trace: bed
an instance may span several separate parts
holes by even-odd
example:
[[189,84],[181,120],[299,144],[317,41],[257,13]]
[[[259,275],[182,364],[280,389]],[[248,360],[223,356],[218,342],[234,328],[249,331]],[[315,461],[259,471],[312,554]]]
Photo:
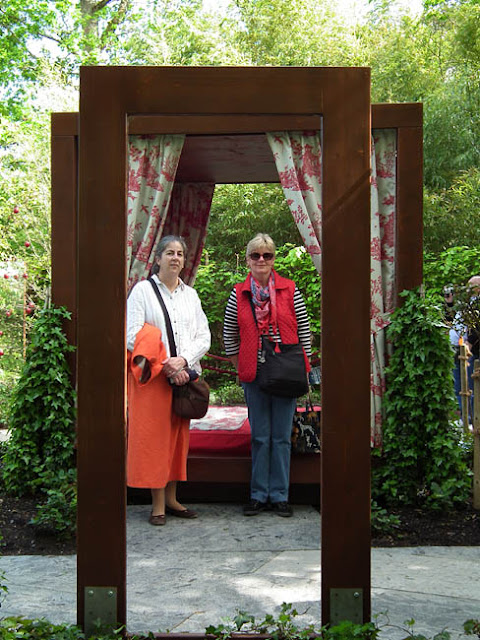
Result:
[[[190,446],[188,460],[188,482],[183,485],[180,492],[182,499],[200,501],[204,500],[215,501],[229,500],[236,501],[248,498],[251,463],[251,435],[246,406],[211,406],[203,419],[191,421]],[[317,453],[292,453],[291,466],[291,502],[313,504],[319,504],[320,494],[321,454]]]
[[[187,465],[188,481],[179,485],[179,496],[183,501],[204,502],[240,502],[248,499],[251,467],[251,434],[246,405],[222,406],[212,405],[204,418],[190,421],[190,444]],[[321,458],[320,453],[292,453],[290,497],[293,503],[320,505],[320,490]],[[128,500],[131,504],[149,502],[151,498],[148,490],[134,489],[128,488]],[[299,407],[299,411],[304,411],[304,407]]]

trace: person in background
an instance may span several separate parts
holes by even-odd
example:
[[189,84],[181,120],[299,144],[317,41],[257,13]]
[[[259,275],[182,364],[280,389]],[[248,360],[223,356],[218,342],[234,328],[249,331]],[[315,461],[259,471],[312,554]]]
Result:
[[151,283],[147,279],[134,286],[127,300],[128,397],[127,486],[152,489],[152,510],[148,521],[153,525],[165,525],[167,515],[189,519],[197,517],[197,513],[179,503],[176,496],[177,482],[186,480],[186,465],[189,443],[189,420],[172,413],[172,385],[185,385],[190,379],[188,368],[201,373],[199,361],[208,350],[211,342],[210,330],[197,293],[179,278],[185,263],[187,249],[183,237],[167,236],[160,240],[156,252],[153,278],[164,301],[171,321],[177,353],[176,358],[170,355],[164,314]]
[[275,259],[275,245],[270,235],[259,233],[246,246],[246,261],[250,271],[245,281],[235,286],[230,295],[225,311],[223,336],[226,353],[236,368],[244,391],[252,437],[252,464],[250,494],[250,502],[242,509],[245,516],[253,516],[271,508],[278,516],[289,517],[294,514],[289,501],[289,483],[292,423],[297,399],[268,395],[260,389],[256,379],[262,333],[268,335],[271,340],[288,343],[301,343],[307,358],[311,355],[310,329],[304,299],[293,281],[280,276],[273,268]]
[[[454,389],[461,417],[462,411],[461,388],[461,379],[460,366],[461,362],[459,358],[461,341],[467,346],[467,355],[470,353],[467,341],[467,328],[462,324],[461,320],[458,316],[454,316],[450,323],[449,334],[450,343],[454,352],[454,364],[453,371]],[[469,359],[467,370],[467,378],[470,384],[471,379],[470,370],[473,365],[471,358]]]
[[[469,327],[467,339],[473,356],[473,360],[480,358],[480,333],[478,327]],[[468,286],[472,289],[472,301],[476,300],[480,301],[480,276],[477,275],[470,278],[468,282]]]
[[452,322],[455,315],[453,307],[454,305],[454,286],[447,286],[443,288],[444,299],[445,313],[445,317],[448,322]]
[[[472,392],[470,399],[471,413],[472,424],[473,422],[473,394],[474,389],[473,380],[474,361],[480,358],[480,330],[478,326],[468,327],[467,343],[472,355],[470,360],[468,369],[469,387]],[[477,307],[480,306],[480,274],[469,278],[468,285],[472,292],[471,303]]]

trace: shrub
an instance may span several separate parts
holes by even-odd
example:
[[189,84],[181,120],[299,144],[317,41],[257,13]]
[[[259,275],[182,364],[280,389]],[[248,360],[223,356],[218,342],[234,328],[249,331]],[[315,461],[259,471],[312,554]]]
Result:
[[2,379],[0,379],[0,428],[8,428],[8,416],[11,399],[14,388],[18,378],[10,372],[2,371]]
[[201,264],[198,270],[195,282],[195,288],[202,302],[202,306],[208,319],[212,336],[212,341],[211,352],[217,355],[223,351],[223,342],[222,338],[224,313],[228,298],[235,283],[242,281],[246,275],[246,269],[238,271],[227,264],[209,260],[207,264]]
[[216,389],[212,392],[213,397],[210,404],[231,405],[240,405],[245,404],[244,392],[241,386],[235,382],[229,382]]
[[18,382],[12,394],[12,401],[9,417],[11,436],[4,456],[2,474],[6,489],[16,495],[35,494],[41,489],[54,486],[58,476],[74,467],[74,440],[75,436],[74,393],[70,380],[65,354],[73,348],[68,345],[61,326],[62,321],[71,317],[64,308],[52,308],[40,312],[32,330],[31,341],[27,349],[26,360]]
[[46,498],[45,502],[37,506],[37,512],[31,523],[36,526],[47,531],[52,531],[60,536],[67,537],[71,536],[76,529],[77,492],[76,479],[76,468],[71,468],[66,471],[62,470],[54,477],[48,479],[47,485],[42,491],[46,494]]
[[470,472],[465,462],[458,429],[451,428],[456,407],[452,378],[453,357],[441,307],[420,295],[418,291],[402,292],[403,304],[393,314],[388,336],[392,343],[393,351],[387,370],[387,390],[385,396],[385,418],[383,428],[383,450],[375,455],[381,458],[373,476],[373,491],[375,499],[392,504],[424,504],[428,507],[438,509],[465,502],[471,489]]

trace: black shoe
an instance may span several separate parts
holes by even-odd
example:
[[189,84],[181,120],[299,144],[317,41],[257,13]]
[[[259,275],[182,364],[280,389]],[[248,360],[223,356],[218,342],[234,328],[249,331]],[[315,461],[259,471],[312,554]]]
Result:
[[248,504],[244,505],[243,510],[243,514],[246,516],[253,516],[259,514],[267,509],[267,504],[263,502],[256,500],[252,499]]
[[292,517],[293,515],[293,511],[292,507],[287,503],[289,502],[279,502],[275,503],[272,503],[273,512],[282,517]]

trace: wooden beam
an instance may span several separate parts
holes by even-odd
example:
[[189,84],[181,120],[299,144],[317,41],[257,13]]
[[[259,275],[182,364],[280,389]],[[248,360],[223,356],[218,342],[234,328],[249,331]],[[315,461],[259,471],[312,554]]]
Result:
[[397,294],[406,289],[412,289],[421,285],[423,280],[423,129],[421,123],[421,104],[417,112],[417,126],[399,128],[397,134],[397,178],[396,243],[397,247],[396,256],[396,283],[397,305],[402,303]]
[[194,130],[188,119],[181,115],[158,116],[158,115],[131,115],[128,119],[129,134],[179,133],[201,135],[213,135],[218,136],[224,134],[229,135],[247,133],[263,133],[267,131],[296,130],[314,130],[318,128],[320,115],[300,114],[264,114],[204,115],[197,119]]
[[[52,299],[54,304],[58,306],[64,306],[72,313],[72,321],[65,323],[64,328],[68,342],[73,345],[77,345],[76,326],[77,304],[77,204],[78,189],[77,162],[78,157],[77,140],[76,135],[70,134],[63,136],[57,136],[54,132],[58,114],[52,114],[51,156],[51,230]],[[71,380],[75,384],[76,376],[76,352],[66,355],[71,373]]]
[[407,127],[416,127],[421,126],[423,114],[421,103],[378,103],[372,105],[372,129],[388,128],[397,129]]
[[[143,114],[128,116],[128,129],[130,134],[179,133],[203,135],[208,134],[213,135],[247,133],[281,130],[291,127],[295,129],[315,129],[318,123],[317,119],[321,114],[310,115],[282,114],[259,115],[255,114],[247,114],[204,116],[194,131],[188,129],[190,123],[181,115],[166,115]],[[371,105],[372,113],[372,128],[391,128],[416,127],[421,126],[423,115],[422,103],[378,103]],[[68,113],[56,113],[52,119],[52,135],[77,135],[79,114],[75,112]]]

